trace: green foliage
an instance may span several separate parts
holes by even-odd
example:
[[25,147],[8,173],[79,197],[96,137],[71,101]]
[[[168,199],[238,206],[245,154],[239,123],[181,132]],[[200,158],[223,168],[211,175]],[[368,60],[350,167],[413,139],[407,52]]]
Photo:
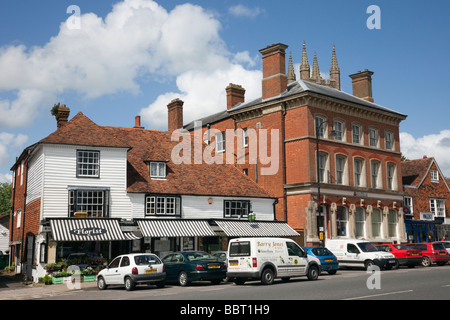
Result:
[[56,116],[58,113],[58,111],[60,107],[60,103],[59,102],[53,106],[51,110],[51,115]]
[[12,191],[11,184],[7,183],[0,183],[0,215],[8,215],[10,214],[11,196]]

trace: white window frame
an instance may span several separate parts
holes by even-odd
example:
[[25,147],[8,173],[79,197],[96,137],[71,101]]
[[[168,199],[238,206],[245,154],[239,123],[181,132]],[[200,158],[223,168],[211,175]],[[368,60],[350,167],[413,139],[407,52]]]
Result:
[[166,163],[164,162],[150,162],[149,165],[149,174],[151,178],[158,179],[165,179],[166,177]]
[[413,197],[409,196],[405,196],[404,199],[404,205],[408,207],[409,207],[410,211],[410,212],[412,215],[414,211],[413,206]]
[[248,144],[249,140],[247,128],[243,128],[242,130],[243,142],[243,148],[248,147]]
[[396,169],[397,167],[395,163],[389,162],[386,165],[386,169],[387,189],[390,190],[397,190]]
[[[365,180],[366,182],[365,169],[365,161],[363,158],[355,157],[353,161],[354,175],[354,185],[358,187],[365,187],[366,185]],[[358,173],[356,162],[360,162],[361,164],[360,170]],[[359,173],[359,184],[358,182],[358,178],[357,176]]]
[[100,174],[100,150],[76,150],[76,176],[80,178],[99,178]]
[[353,123],[352,126],[352,143],[355,144],[362,145],[363,143],[363,132],[362,127],[361,125],[357,123]]
[[224,218],[247,218],[251,210],[251,204],[249,200],[224,200]]
[[[372,236],[375,238],[380,238],[382,237],[382,233],[383,215],[382,211],[378,208],[374,208],[371,215],[372,232]],[[376,217],[379,217],[379,221],[374,221],[375,216]]]
[[369,146],[372,147],[379,147],[379,130],[375,128],[369,128]]
[[338,237],[347,237],[348,235],[349,217],[347,207],[343,206],[338,206],[336,213],[336,230]]
[[388,226],[388,236],[389,238],[393,238],[397,237],[397,228],[398,222],[397,211],[394,209],[389,209],[388,216],[387,214]]
[[430,198],[430,202],[429,200],[430,206],[430,211],[433,215],[435,217],[441,217],[445,218],[445,201],[444,199]]
[[339,155],[336,155],[336,184],[345,185],[349,184],[348,183],[348,179],[347,160],[347,156],[341,154],[337,154]]
[[150,195],[145,196],[145,216],[181,216],[181,198],[178,196],[151,195]]
[[438,170],[432,169],[431,171],[430,169],[430,174],[431,182],[435,183],[439,183],[439,174]]
[[[325,129],[327,129],[326,126],[322,125],[327,121],[327,118],[323,116],[316,115],[314,119],[314,125],[315,123],[314,130],[315,130],[314,135],[316,136],[317,132],[319,138],[327,138],[328,135],[327,134],[328,130]],[[320,129],[318,132],[318,128],[320,127]]]
[[[381,162],[378,160],[371,160],[370,162],[371,182],[371,188],[378,189],[382,188],[381,178]],[[376,174],[374,174],[374,165],[376,165]]]
[[[364,207],[356,207],[355,216],[355,237],[358,238],[363,238],[366,236],[365,235],[366,213]],[[362,219],[359,219],[359,217],[362,213]],[[361,234],[357,231],[360,230],[361,230]]]
[[329,181],[328,177],[329,167],[329,156],[327,153],[323,152],[319,152],[319,175],[320,183],[328,183]]
[[216,146],[215,151],[218,152],[224,152],[225,150],[225,132],[219,132],[215,134],[215,140]]
[[385,134],[385,149],[388,150],[394,150],[394,136],[393,132],[389,131],[386,131]]
[[337,141],[345,141],[345,125],[344,121],[338,120],[334,120],[333,124],[333,128],[336,134],[334,137],[334,140]]

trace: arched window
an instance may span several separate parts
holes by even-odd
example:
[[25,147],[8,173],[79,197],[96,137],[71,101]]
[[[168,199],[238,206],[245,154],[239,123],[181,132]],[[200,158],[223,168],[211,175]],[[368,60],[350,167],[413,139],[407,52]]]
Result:
[[360,238],[364,237],[365,235],[365,220],[366,222],[365,215],[365,209],[362,207],[358,207],[356,208],[355,217],[355,237]]
[[397,211],[393,209],[390,209],[388,215],[388,236],[392,238],[397,237],[397,222],[398,224],[397,215]]
[[371,220],[372,226],[372,236],[376,238],[377,237],[381,237],[382,217],[382,213],[380,209],[376,208],[374,209],[373,209],[371,217],[372,217],[372,222]]
[[343,206],[338,206],[337,211],[337,222],[336,220],[337,226],[337,235],[340,236],[347,236],[348,215],[347,211],[347,207]]

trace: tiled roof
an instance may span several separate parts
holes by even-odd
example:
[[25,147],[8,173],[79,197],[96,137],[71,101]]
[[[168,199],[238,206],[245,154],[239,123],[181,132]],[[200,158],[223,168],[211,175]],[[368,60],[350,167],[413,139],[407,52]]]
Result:
[[40,141],[40,143],[59,144],[64,144],[85,146],[108,147],[118,147],[129,148],[130,146],[128,143],[115,136],[113,132],[108,131],[103,127],[96,124],[82,113],[80,112],[63,126],[55,131],[45,138]]
[[[273,198],[271,194],[267,192],[237,169],[234,165],[224,164],[194,164],[192,160],[190,164],[174,164],[171,158],[172,149],[180,142],[171,140],[171,133],[164,131],[159,131],[134,128],[104,127],[120,139],[128,142],[133,147],[128,153],[128,192],[145,193],[179,194],[202,195],[258,197]],[[148,161],[166,161],[166,179],[151,179],[149,175]],[[192,145],[192,154],[194,149]]]
[[[112,127],[100,126],[96,124],[80,112],[63,126],[39,142],[40,143],[77,145],[86,146],[129,148],[127,155],[127,191],[135,193],[186,194],[192,195],[231,196],[274,198],[271,194],[265,191],[233,165],[209,164],[190,164],[173,164],[171,157],[172,149],[177,145],[179,141],[171,141],[171,133],[164,131],[160,131],[138,128]],[[166,179],[150,179],[148,164],[151,161],[165,162],[167,167],[166,172]]]
[[404,161],[401,163],[402,171],[402,176],[403,184],[406,185],[414,186],[418,187],[424,178],[428,171],[432,162],[434,161],[434,157],[429,157],[421,159]]

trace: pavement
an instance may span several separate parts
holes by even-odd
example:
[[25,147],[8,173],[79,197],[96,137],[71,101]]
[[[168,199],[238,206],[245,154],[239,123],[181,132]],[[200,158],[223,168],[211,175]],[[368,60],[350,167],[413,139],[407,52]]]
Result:
[[40,283],[25,283],[23,280],[23,275],[17,275],[5,273],[0,273],[0,300],[28,300],[33,299],[46,298],[57,295],[71,294],[78,291],[78,293],[87,289],[96,287],[96,282],[83,282],[75,285],[67,284],[55,284],[47,285]]

